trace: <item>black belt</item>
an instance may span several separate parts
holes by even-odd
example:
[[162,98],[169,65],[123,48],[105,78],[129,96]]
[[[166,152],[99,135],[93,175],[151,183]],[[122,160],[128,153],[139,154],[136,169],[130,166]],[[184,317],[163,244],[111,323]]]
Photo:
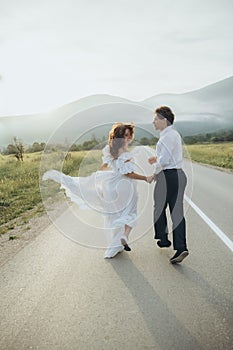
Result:
[[170,169],[165,169],[161,171],[167,171],[165,172],[172,171],[181,171],[184,169],[180,168],[174,168]]

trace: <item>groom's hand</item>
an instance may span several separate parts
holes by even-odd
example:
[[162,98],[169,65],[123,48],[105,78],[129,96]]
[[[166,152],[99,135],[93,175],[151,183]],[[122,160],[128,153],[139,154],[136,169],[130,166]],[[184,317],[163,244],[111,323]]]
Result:
[[150,157],[148,160],[148,161],[151,165],[157,162],[157,157],[153,156],[155,157]]
[[155,181],[156,175],[154,174],[146,178],[146,182],[150,184],[154,181]]

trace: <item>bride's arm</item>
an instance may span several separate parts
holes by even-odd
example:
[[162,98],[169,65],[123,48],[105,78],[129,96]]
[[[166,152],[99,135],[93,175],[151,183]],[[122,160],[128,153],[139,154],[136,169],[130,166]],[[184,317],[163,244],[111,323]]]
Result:
[[132,172],[124,175],[132,179],[138,180],[142,180],[148,182],[146,183],[151,183],[154,179],[154,175],[152,175],[148,177]]
[[100,168],[100,170],[107,170],[108,168],[108,164],[107,163],[103,163]]

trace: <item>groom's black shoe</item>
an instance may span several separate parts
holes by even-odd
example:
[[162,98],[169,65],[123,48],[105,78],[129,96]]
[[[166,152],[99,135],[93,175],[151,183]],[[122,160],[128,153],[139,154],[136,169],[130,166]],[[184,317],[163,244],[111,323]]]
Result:
[[184,249],[179,249],[170,260],[170,261],[172,264],[181,263],[185,257],[187,257],[189,254],[188,250],[186,249],[188,248],[182,248]]
[[167,239],[162,239],[158,241],[157,244],[160,248],[165,248],[166,246],[166,248],[171,246],[171,242]]

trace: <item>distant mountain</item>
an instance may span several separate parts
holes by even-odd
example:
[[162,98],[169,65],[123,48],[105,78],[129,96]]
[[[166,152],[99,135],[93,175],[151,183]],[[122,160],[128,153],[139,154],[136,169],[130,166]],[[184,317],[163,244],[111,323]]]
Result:
[[232,99],[233,91],[233,77],[231,77],[197,90],[181,94],[166,94],[156,95],[141,102],[148,107],[163,105],[169,105],[174,111],[176,115],[177,125],[178,129],[182,130],[186,135],[189,134],[201,132],[214,131],[224,127],[231,127],[233,124],[233,103]]
[[160,105],[168,105],[174,110],[176,117],[175,127],[180,131],[183,136],[198,134],[204,132],[212,132],[233,126],[233,104],[232,100],[233,84],[233,77],[231,77],[197,90],[181,94],[163,94],[154,96],[139,102],[129,100],[115,96],[105,95],[94,95],[83,98],[63,106],[47,114],[22,116],[0,117],[0,147],[6,146],[12,139],[15,135],[26,143],[30,144],[36,141],[41,142],[49,139],[55,142],[82,142],[94,135],[98,137],[106,136],[111,124],[117,121],[133,121],[137,127],[136,137],[148,136],[154,134],[152,123],[153,117],[153,110]]

